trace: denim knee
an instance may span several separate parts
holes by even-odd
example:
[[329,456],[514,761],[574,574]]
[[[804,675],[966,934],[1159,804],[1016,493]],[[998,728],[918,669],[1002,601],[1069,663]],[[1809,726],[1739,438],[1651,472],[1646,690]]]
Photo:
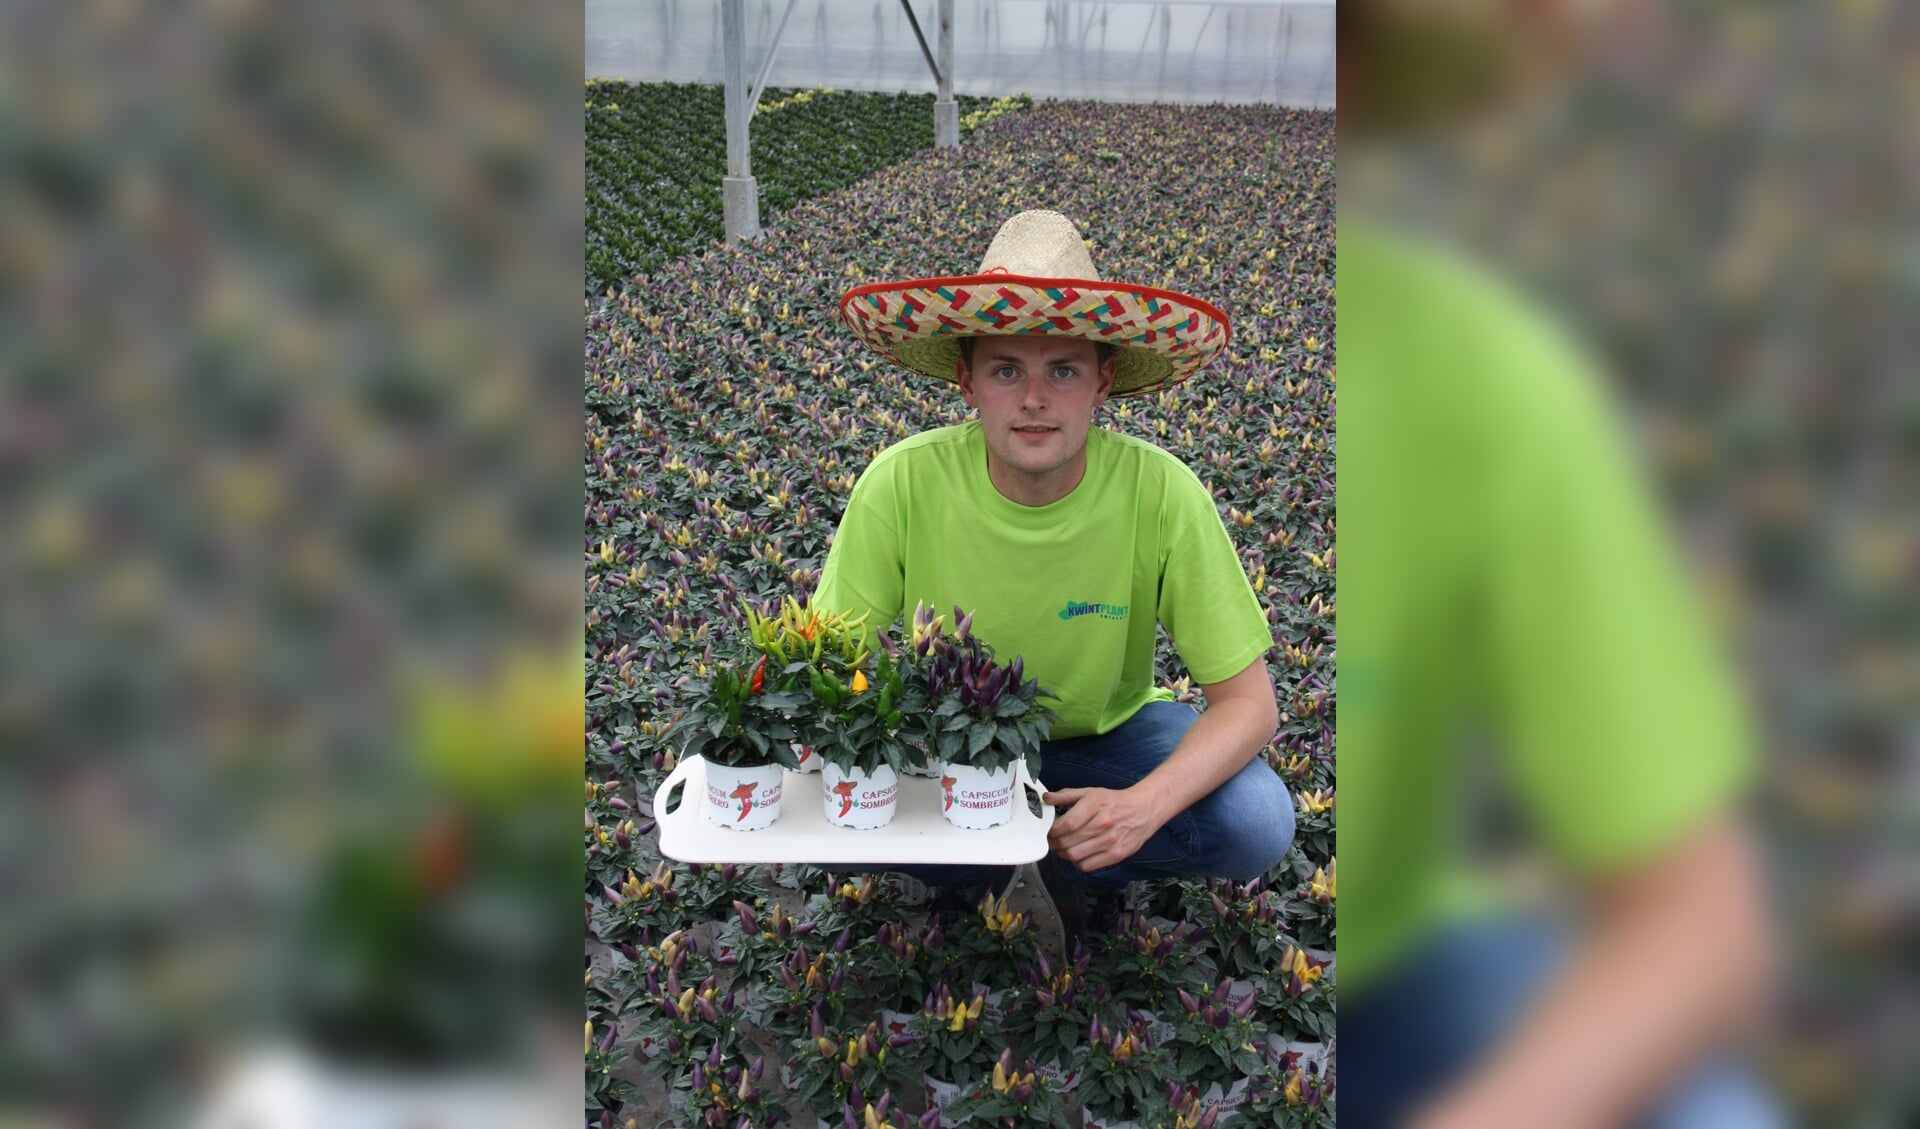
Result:
[[1195,839],[1212,847],[1200,861],[1202,874],[1244,882],[1260,876],[1279,864],[1290,849],[1295,831],[1294,803],[1283,782],[1263,759],[1257,758],[1192,810],[1200,825]]

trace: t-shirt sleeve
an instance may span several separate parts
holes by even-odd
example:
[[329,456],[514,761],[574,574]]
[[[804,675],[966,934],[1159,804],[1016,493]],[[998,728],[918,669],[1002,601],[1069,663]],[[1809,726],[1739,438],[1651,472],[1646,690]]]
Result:
[[1556,334],[1521,335],[1506,352],[1528,379],[1515,385],[1526,400],[1511,422],[1518,436],[1513,461],[1500,475],[1486,536],[1484,606],[1491,713],[1520,803],[1537,829],[1562,858],[1579,868],[1601,871],[1638,862],[1679,838],[1733,800],[1750,770],[1750,733],[1734,678],[1692,593],[1601,385]]
[[815,606],[856,616],[868,612],[868,648],[873,647],[873,634],[889,626],[900,613],[904,587],[904,538],[900,520],[901,504],[893,467],[886,461],[876,460],[856,483],[835,534],[813,601]]
[[1206,487],[1184,466],[1170,476],[1162,520],[1166,533],[1158,614],[1195,683],[1210,684],[1232,677],[1263,656],[1273,643],[1270,628]]

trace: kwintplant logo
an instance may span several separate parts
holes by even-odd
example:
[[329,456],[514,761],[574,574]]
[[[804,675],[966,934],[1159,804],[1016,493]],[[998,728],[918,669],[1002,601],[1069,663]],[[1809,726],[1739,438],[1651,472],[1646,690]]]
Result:
[[1062,620],[1070,620],[1084,616],[1093,615],[1112,620],[1123,620],[1127,617],[1129,606],[1123,605],[1110,605],[1098,603],[1084,603],[1068,601],[1066,605],[1058,614]]

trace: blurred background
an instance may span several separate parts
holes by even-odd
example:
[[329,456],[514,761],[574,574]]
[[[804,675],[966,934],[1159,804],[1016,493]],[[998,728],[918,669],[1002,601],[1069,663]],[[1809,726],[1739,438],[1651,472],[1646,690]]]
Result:
[[[462,1124],[504,1124],[531,1099],[542,1049],[562,1067],[560,1097],[518,1125],[578,1116],[579,998],[579,270],[582,233],[579,10],[485,0],[449,5],[212,2],[166,7],[85,1],[6,5],[0,16],[0,738],[8,773],[0,794],[0,1121],[12,1125],[185,1124],[244,1068],[272,1066],[254,1098],[203,1124],[283,1125],[318,1070],[383,1078],[392,1108],[408,1085],[486,1068],[488,1107]],[[307,1124],[383,1124],[335,1109]],[[256,1060],[273,1045],[303,1048],[302,1059]]]
[[1777,1087],[1808,1125],[1892,1126],[1920,1120],[1920,1082],[1911,1069],[1920,1031],[1920,609],[1920,384],[1912,377],[1920,327],[1919,139],[1914,130],[1920,11],[1876,0],[1834,5],[1429,2],[1365,0],[1340,6],[1341,223],[1393,223],[1459,249],[1535,299],[1588,346],[1613,385],[1719,629],[1739,650],[1766,757],[1756,806],[1789,953],[1779,1019],[1762,1060]]
[[[1276,104],[1294,108],[1331,109],[1335,95],[1334,4],[1329,0],[957,0],[954,6],[954,90],[956,94],[1142,102]],[[771,86],[826,87],[847,90],[931,90],[933,82],[906,11],[897,0],[794,0],[747,0],[744,7],[749,58],[756,61],[786,21],[767,81]],[[587,0],[586,60],[589,77],[719,84],[725,82],[719,4],[703,0]],[[913,10],[930,49],[937,45],[937,5],[923,0]]]

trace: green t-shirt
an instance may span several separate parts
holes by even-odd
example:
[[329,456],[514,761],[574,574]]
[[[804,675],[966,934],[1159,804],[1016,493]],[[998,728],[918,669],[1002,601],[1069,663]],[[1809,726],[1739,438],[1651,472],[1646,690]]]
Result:
[[1591,874],[1645,860],[1728,803],[1751,764],[1746,715],[1694,595],[1689,591],[1600,383],[1561,333],[1498,284],[1451,255],[1349,224],[1338,235],[1338,693],[1340,953],[1343,986],[1354,989],[1394,960],[1419,933],[1461,907],[1475,886],[1462,863],[1463,738],[1470,735],[1498,756],[1499,778],[1532,832],[1562,863]]
[[814,602],[834,610],[871,611],[870,627],[882,628],[923,601],[950,619],[955,605],[974,613],[972,628],[1003,662],[1021,654],[1027,673],[1058,698],[1054,738],[1103,733],[1117,727],[1148,701],[1172,698],[1154,679],[1156,623],[1164,624],[1196,683],[1223,681],[1260,659],[1273,642],[1269,627],[1205,486],[1179,460],[1149,443],[1094,427],[1088,435],[1086,476],[1069,495],[1046,506],[1028,507],[1005,498],[989,481],[981,426],[972,422],[916,435],[881,452],[857,482],[835,536]]

